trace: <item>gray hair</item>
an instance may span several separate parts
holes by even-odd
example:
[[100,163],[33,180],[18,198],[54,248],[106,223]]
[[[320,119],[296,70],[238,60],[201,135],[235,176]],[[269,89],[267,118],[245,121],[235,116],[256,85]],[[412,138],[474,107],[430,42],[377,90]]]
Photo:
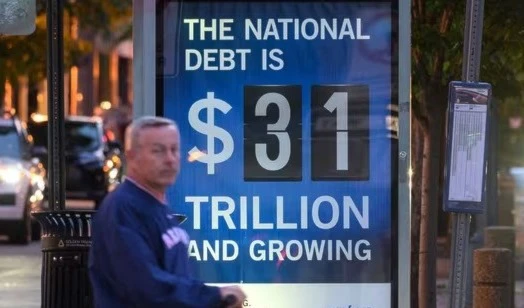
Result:
[[147,128],[156,127],[173,126],[178,129],[176,122],[170,119],[162,117],[154,116],[143,116],[136,119],[126,128],[125,135],[125,150],[130,150],[138,146],[137,144],[140,132]]

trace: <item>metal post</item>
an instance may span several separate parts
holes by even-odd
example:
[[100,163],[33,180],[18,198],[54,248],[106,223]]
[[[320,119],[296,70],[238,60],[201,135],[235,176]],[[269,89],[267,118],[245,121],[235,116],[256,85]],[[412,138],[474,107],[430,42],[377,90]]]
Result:
[[398,68],[399,74],[399,129],[398,134],[399,138],[398,142],[399,154],[398,177],[399,184],[398,193],[398,266],[397,272],[398,278],[398,298],[397,307],[410,307],[411,240],[411,196],[409,170],[411,163],[410,146],[411,142],[410,133],[410,120],[411,116],[410,105],[411,42],[411,1],[400,0],[399,3],[399,41],[398,49],[399,57],[399,64]]
[[63,21],[63,0],[47,0],[47,39],[48,47],[47,51],[48,103],[48,166],[47,170],[49,187],[48,194],[49,211],[33,212],[32,214],[42,227],[42,250],[43,254],[41,286],[41,308],[68,308],[72,307],[85,308],[92,307],[91,285],[89,279],[87,269],[87,259],[89,248],[91,244],[91,225],[92,211],[65,211],[65,185],[64,124],[64,112]]
[[465,293],[468,274],[467,272],[468,268],[467,261],[469,259],[468,250],[469,239],[468,238],[470,225],[471,215],[462,213],[457,214],[452,212],[452,249],[453,253],[451,259],[451,270],[450,274],[451,278],[450,297],[450,307],[455,308],[461,308],[466,307],[466,298]]
[[65,207],[65,185],[64,176],[65,172],[64,147],[64,97],[63,90],[64,80],[63,76],[64,72],[63,63],[63,0],[49,0],[47,3],[47,36],[48,48],[47,52],[48,104],[48,166],[47,170],[49,186],[48,202],[51,210],[63,210]]
[[[452,228],[452,263],[450,275],[451,284],[450,303],[450,307],[455,308],[462,308],[468,306],[471,301],[472,287],[472,254],[469,241],[471,214],[465,213],[452,213],[453,223]],[[464,57],[462,75],[462,80],[473,82],[479,80],[483,18],[484,0],[467,0],[466,15],[464,49]],[[488,183],[494,175],[489,173],[487,176]],[[477,217],[475,222],[483,223]],[[476,225],[476,229],[483,226]],[[487,151],[488,155],[492,151]]]
[[156,88],[155,83],[156,77],[156,59],[155,55],[156,37],[155,33],[156,7],[155,1],[143,0],[133,0],[133,48],[134,52],[133,67],[133,92],[134,90],[133,114],[134,118],[145,115],[153,115],[157,114],[156,105]]
[[[469,233],[471,218],[471,214],[463,213],[453,214],[453,222],[452,263],[450,275],[451,284],[450,307],[457,308],[469,307],[471,302],[472,286],[472,264],[471,262],[472,254],[469,243]],[[462,79],[465,81],[478,81],[480,69],[480,60],[482,36],[482,30],[484,11],[484,0],[468,0],[466,10],[466,22],[464,32],[464,59],[462,69]],[[488,173],[487,177],[488,184],[493,175]],[[476,222],[482,222],[476,218]],[[487,150],[488,156],[491,151]],[[476,227],[482,227],[477,224]]]
[[462,75],[463,80],[473,82],[479,80],[481,55],[484,6],[484,0],[468,0],[466,10],[465,38],[464,45],[464,53]]

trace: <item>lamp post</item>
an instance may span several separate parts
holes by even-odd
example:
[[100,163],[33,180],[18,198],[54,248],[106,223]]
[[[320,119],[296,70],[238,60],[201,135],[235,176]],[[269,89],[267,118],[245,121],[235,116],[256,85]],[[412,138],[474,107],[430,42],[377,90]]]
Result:
[[31,213],[42,226],[42,234],[41,238],[43,255],[41,288],[42,308],[68,308],[73,307],[88,308],[93,306],[91,288],[87,268],[87,262],[88,252],[91,245],[91,220],[93,211],[69,211],[65,209],[65,166],[64,143],[64,107],[63,26],[63,0],[47,0],[47,67],[48,89],[48,183],[48,198],[49,210]]

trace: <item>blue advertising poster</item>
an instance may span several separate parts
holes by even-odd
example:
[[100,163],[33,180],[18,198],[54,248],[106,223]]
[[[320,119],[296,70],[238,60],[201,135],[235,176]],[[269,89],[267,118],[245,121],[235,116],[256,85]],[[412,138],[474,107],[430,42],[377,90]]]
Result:
[[196,276],[211,284],[243,283],[251,307],[391,307],[395,281],[394,268],[396,254],[395,221],[397,164],[396,143],[396,4],[390,1],[374,2],[310,1],[306,2],[160,1],[157,5],[157,42],[161,55],[158,68],[158,113],[177,121],[181,135],[182,170],[177,182],[168,192],[169,201],[176,211],[189,217],[184,224],[191,237],[189,252]]

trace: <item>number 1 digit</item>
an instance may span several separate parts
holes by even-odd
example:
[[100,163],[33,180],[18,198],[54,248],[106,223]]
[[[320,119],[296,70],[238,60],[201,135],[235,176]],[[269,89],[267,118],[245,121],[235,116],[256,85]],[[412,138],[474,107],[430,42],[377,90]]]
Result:
[[348,92],[334,92],[327,101],[324,106],[328,111],[332,112],[336,111],[336,141],[336,170],[348,170],[349,166],[348,165]]

